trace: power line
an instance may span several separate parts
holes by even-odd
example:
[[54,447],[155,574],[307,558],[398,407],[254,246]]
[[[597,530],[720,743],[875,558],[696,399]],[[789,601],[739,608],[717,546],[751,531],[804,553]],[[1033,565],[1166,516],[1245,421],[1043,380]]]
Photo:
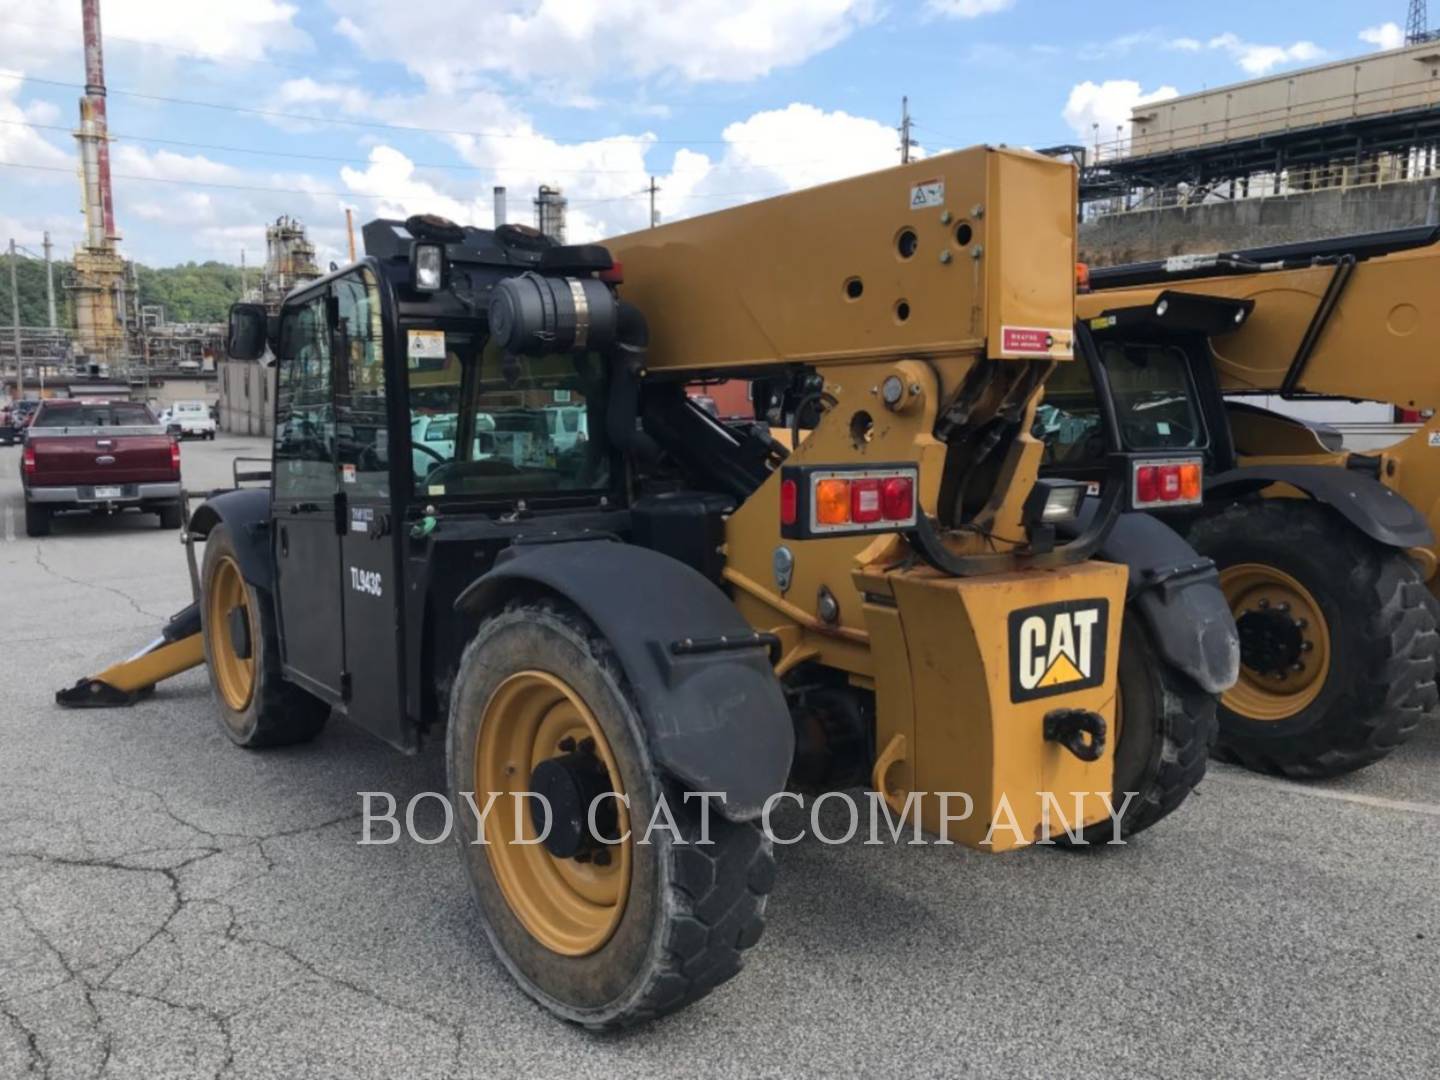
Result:
[[[323,125],[332,125],[462,137],[534,140],[550,138],[536,133],[525,134],[510,132],[449,129],[343,117],[330,117],[175,97],[107,87],[107,96],[119,95],[161,103],[194,107]],[[660,145],[692,146],[697,145],[725,146],[757,143],[764,144],[789,143],[787,139],[756,139],[736,140],[681,138],[663,139],[621,134],[606,136],[594,141],[611,141],[622,140],[640,142],[647,146]],[[70,89],[85,90],[84,84],[0,71],[0,78]]]

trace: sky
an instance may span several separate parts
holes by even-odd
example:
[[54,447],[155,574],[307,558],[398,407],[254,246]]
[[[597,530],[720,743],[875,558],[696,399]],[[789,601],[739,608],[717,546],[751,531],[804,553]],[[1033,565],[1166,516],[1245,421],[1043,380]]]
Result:
[[[1212,0],[1200,5],[1130,0],[297,0],[101,0],[116,213],[124,255],[154,266],[208,260],[263,262],[265,224],[286,213],[305,222],[324,262],[345,260],[345,207],[358,221],[429,211],[484,228],[492,225],[492,186],[508,186],[510,221],[534,222],[531,200],[539,183],[562,187],[569,200],[569,240],[582,243],[646,225],[652,175],[663,222],[895,164],[901,98],[908,95],[917,155],[984,143],[1037,147],[1114,139],[1133,105],[1401,44],[1404,0]],[[37,252],[45,229],[66,255],[83,233],[74,138],[83,77],[79,0],[0,0],[0,236]]]

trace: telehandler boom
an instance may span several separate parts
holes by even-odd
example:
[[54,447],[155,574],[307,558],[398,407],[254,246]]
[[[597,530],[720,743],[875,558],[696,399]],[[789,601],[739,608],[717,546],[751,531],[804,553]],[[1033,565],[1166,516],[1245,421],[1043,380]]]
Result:
[[[229,351],[245,359],[273,351],[278,368],[272,486],[212,495],[186,526],[203,650],[224,731],[242,747],[272,746],[315,737],[332,710],[406,751],[428,735],[444,738],[463,862],[490,942],[523,988],[559,1016],[596,1028],[628,1025],[684,1006],[729,978],[759,938],[775,865],[765,825],[776,797],[869,785],[875,807],[982,851],[1029,845],[1064,820],[1069,844],[1147,828],[1175,808],[1200,779],[1214,733],[1214,695],[1235,679],[1239,644],[1212,565],[1154,521],[1126,511],[1140,468],[1199,469],[1196,454],[1110,457],[1102,496],[1082,506],[1083,484],[1037,478],[1041,446],[1029,431],[1047,377],[1073,363],[1074,174],[1069,167],[1032,154],[977,148],[591,245],[560,246],[527,228],[467,229],[431,216],[367,224],[364,260],[292,292],[273,322],[254,304],[232,310]],[[721,423],[687,397],[686,385],[722,377],[755,379],[765,407],[808,418],[809,435],[786,451],[762,420]],[[137,680],[126,664],[60,694],[67,704],[132,698]],[[165,658],[194,659],[168,643],[136,660],[154,682]],[[1126,618],[1127,593],[1149,596],[1142,617]],[[1100,557],[1121,536],[1132,559]]]
[[[1253,767],[1300,777],[1336,775],[1369,764],[1399,746],[1435,708],[1437,526],[1440,518],[1440,422],[1433,414],[1418,432],[1376,453],[1351,453],[1332,432],[1248,403],[1242,395],[1377,400],[1412,409],[1440,408],[1440,314],[1431,300],[1440,276],[1440,230],[1431,227],[1089,271],[1091,291],[1078,297],[1080,322],[1099,343],[1099,370],[1052,384],[1048,401],[1073,419],[1086,411],[1092,384],[1108,383],[1107,394],[1132,402],[1122,427],[1128,446],[1202,449],[1210,469],[1204,506],[1165,513],[1202,554],[1215,558],[1240,631],[1243,663],[1240,680],[1222,697],[1220,753]],[[1085,441],[1051,423],[1050,473],[1078,477],[1087,470]]]

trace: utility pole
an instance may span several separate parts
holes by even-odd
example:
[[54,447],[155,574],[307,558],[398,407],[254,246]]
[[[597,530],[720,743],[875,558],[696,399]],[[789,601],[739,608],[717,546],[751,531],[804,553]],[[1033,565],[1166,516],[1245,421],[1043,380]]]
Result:
[[911,162],[911,150],[915,143],[911,136],[911,131],[913,122],[908,110],[908,96],[902,96],[902,104],[901,121],[897,129],[900,136],[900,159],[902,164],[907,164]]
[[17,271],[17,262],[18,258],[15,241],[12,237],[9,243],[10,275],[13,321],[13,341],[15,353],[17,390],[15,399],[22,400],[24,395],[24,375],[23,371],[20,314]]
[[356,260],[356,251],[355,238],[353,224],[353,212],[351,207],[347,206],[345,210],[347,235],[348,241],[349,261],[353,264]]
[[659,189],[653,174],[650,178],[650,183],[647,189],[649,195],[650,215],[650,229],[657,227],[659,220],[656,205],[656,195]]
[[248,293],[248,281],[246,267],[246,257],[245,250],[243,247],[240,254],[240,271],[242,291],[242,301]]
[[53,331],[58,329],[57,312],[55,298],[53,275],[52,244],[49,232],[45,231],[43,235],[43,247],[46,269],[47,300],[48,308],[49,329]]

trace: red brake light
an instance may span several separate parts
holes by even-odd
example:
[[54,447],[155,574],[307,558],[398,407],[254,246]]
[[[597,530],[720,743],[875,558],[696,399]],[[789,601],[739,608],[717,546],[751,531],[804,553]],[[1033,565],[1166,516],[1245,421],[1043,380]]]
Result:
[[1158,501],[1160,497],[1159,470],[1157,466],[1143,466],[1137,470],[1135,491],[1137,502],[1149,502]]
[[780,487],[780,517],[782,525],[794,525],[798,519],[798,486],[796,480],[787,478],[782,481]]
[[170,445],[170,455],[172,472],[178,477],[180,473],[180,449],[178,440],[172,439]]
[[36,470],[36,460],[34,447],[30,445],[25,445],[23,453],[22,465],[24,473],[28,476],[33,475]]
[[850,520],[857,524],[867,524],[881,520],[882,514],[881,481],[874,478],[866,478],[853,480],[850,485],[850,497],[851,501]]
[[881,508],[884,519],[891,521],[907,521],[914,516],[914,483],[910,477],[901,476],[888,478],[881,483]]
[[601,271],[597,274],[598,279],[603,282],[616,285],[622,284],[624,279],[623,266],[622,262],[615,260],[609,269]]

